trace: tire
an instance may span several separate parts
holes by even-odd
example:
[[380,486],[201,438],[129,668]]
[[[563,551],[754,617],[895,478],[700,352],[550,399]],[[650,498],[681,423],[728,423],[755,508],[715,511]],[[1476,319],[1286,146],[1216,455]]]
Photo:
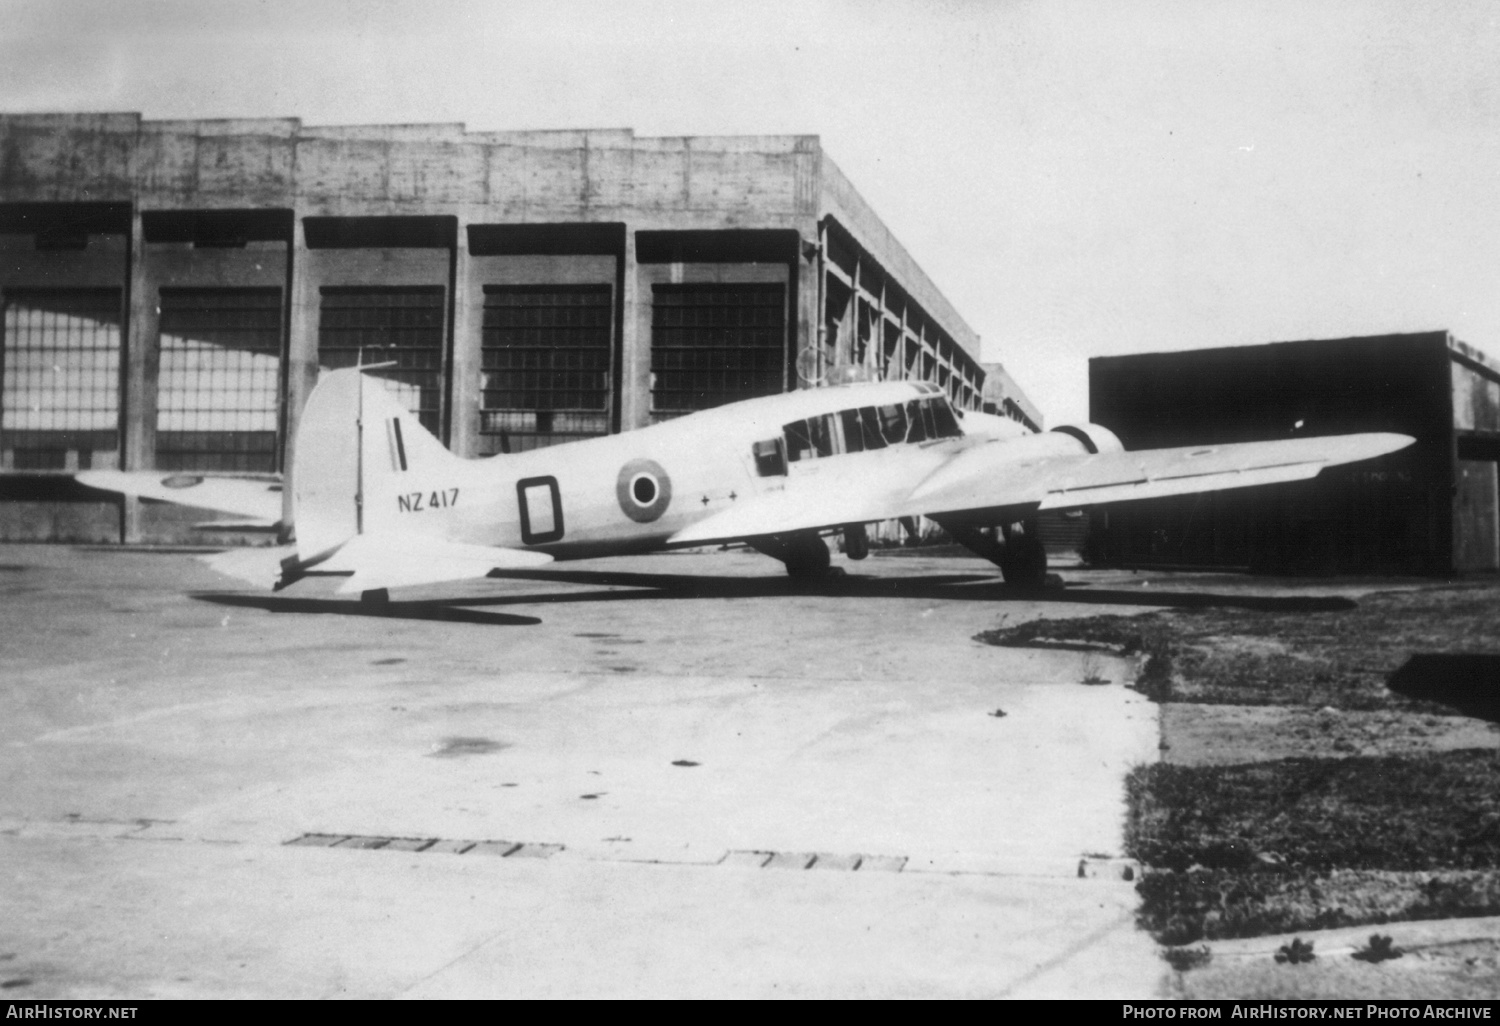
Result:
[[829,549],[821,537],[815,534],[797,535],[788,543],[786,556],[783,561],[789,575],[797,578],[820,577],[828,575],[831,559]]
[[1006,584],[1019,588],[1038,590],[1045,586],[1047,574],[1047,552],[1034,530],[1012,531],[1006,543],[1005,557],[1001,563],[1002,576]]

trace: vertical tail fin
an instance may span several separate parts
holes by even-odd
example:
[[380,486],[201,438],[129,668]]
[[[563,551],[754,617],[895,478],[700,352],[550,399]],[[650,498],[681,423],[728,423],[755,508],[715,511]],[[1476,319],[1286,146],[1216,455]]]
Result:
[[434,470],[452,480],[454,466],[465,462],[451,453],[372,376],[352,368],[325,373],[305,406],[296,436],[292,481],[298,557],[303,564],[322,558],[358,534],[379,533],[394,525],[400,494],[424,492],[433,485]]

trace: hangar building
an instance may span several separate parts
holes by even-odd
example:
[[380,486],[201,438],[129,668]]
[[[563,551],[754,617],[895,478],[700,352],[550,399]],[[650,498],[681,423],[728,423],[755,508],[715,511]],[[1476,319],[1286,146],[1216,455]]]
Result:
[[1097,562],[1119,565],[1235,566],[1270,572],[1363,572],[1443,573],[1500,568],[1500,367],[1444,330],[1431,332],[1099,358],[1090,361],[1090,418],[1113,429],[1128,448],[1193,445],[1369,431],[1395,431],[1416,437],[1413,447],[1369,461],[1328,469],[1312,481],[1103,507],[1093,512],[1090,554]]
[[725,402],[861,376],[933,380],[962,408],[997,410],[1036,426],[1037,411],[1002,370],[978,363],[979,339],[810,136],[639,138],[628,130],[469,132],[460,124],[312,127],[293,119],[148,121],[133,113],[0,115],[0,375],[0,540],[185,541],[193,513],[151,503],[108,501],[70,481],[69,472],[90,467],[273,474],[287,465],[299,414],[321,368],[395,361],[381,376],[427,427],[463,456],[510,452],[639,427]]

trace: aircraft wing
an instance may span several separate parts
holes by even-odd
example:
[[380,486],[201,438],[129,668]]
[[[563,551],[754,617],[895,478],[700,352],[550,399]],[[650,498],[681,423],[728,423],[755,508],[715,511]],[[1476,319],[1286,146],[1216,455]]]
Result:
[[1294,481],[1313,477],[1325,467],[1371,458],[1406,447],[1414,441],[1406,435],[1375,433],[1125,452],[1085,453],[1024,457],[1002,440],[960,450],[934,469],[898,488],[838,474],[789,481],[783,490],[757,495],[678,532],[670,541],[675,544],[722,541],[915,515],[993,515],[994,522],[1016,519],[1037,511]]
[[931,513],[958,512],[1006,505],[1019,500],[1037,503],[1037,509],[1066,508],[1300,480],[1316,476],[1324,467],[1372,458],[1410,445],[1415,440],[1403,434],[1373,433],[1365,434],[1049,457],[1019,468],[1006,461],[1002,442],[961,452],[912,490],[911,499]]
[[249,519],[249,524],[235,523],[235,527],[270,527],[278,524],[282,516],[282,484],[278,478],[215,477],[186,472],[97,470],[77,473],[75,478],[86,486],[136,497],[169,502],[228,513]]

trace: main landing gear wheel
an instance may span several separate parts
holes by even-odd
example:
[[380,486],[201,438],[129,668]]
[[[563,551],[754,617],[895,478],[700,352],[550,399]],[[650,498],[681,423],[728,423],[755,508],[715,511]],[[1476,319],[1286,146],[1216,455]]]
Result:
[[829,549],[821,537],[815,534],[794,535],[788,547],[788,554],[782,559],[790,576],[800,578],[824,577],[829,575],[831,560]]
[[1005,549],[999,565],[1005,582],[1014,587],[1026,589],[1040,589],[1045,586],[1047,575],[1047,554],[1037,532],[1035,520],[1029,520],[1021,524],[1011,525],[1004,529]]
[[746,540],[749,545],[759,551],[783,562],[789,576],[796,578],[814,578],[843,575],[842,569],[831,568],[831,557],[826,542],[815,532],[810,531],[783,535],[775,535]]
[[362,591],[359,600],[361,609],[372,613],[383,614],[389,612],[390,602],[390,594],[388,589],[381,588]]

